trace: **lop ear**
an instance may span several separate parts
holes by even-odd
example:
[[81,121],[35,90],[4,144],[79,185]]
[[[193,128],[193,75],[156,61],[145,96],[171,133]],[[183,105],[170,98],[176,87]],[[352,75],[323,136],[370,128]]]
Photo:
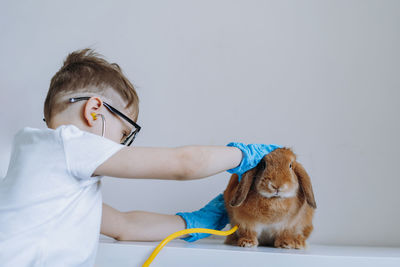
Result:
[[265,168],[265,161],[266,160],[262,159],[257,166],[249,170],[242,175],[242,178],[238,185],[235,195],[233,197],[230,202],[230,206],[232,207],[236,207],[242,205],[248,194],[252,184],[256,177],[259,171],[263,171]]
[[293,164],[293,168],[296,175],[298,179],[299,185],[301,189],[305,196],[307,202],[312,208],[316,209],[316,204],[312,187],[311,181],[309,176],[302,165],[299,163],[295,161]]

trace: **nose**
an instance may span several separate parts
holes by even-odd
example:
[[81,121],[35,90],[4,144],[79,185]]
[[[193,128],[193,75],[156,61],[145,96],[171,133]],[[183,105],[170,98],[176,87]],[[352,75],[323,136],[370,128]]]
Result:
[[270,182],[270,186],[278,193],[280,189],[279,188],[281,187],[277,186],[276,186],[271,183]]

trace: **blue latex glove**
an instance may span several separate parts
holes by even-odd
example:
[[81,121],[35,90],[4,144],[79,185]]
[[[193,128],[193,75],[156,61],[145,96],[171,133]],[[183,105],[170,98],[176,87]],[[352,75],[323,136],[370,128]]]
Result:
[[[227,214],[222,193],[212,200],[204,207],[197,211],[191,212],[179,213],[175,214],[182,217],[186,222],[186,229],[197,228],[203,228],[221,230],[229,223],[229,218]],[[237,173],[240,181],[242,174],[255,167],[264,156],[277,148],[282,147],[277,145],[253,144],[248,145],[241,143],[230,143],[226,146],[232,146],[241,149],[243,156],[240,164],[235,168],[227,171],[231,173]],[[198,233],[194,233],[187,237],[182,239],[189,242],[193,242],[199,239],[210,236],[210,234]]]
[[[182,217],[186,222],[186,229],[195,228],[203,228],[220,230],[224,228],[229,222],[228,214],[227,214],[224,201],[223,194],[220,194],[212,200],[204,207],[197,211],[191,212],[182,212],[175,214]],[[210,236],[210,234],[198,233],[193,233],[188,237],[182,239],[189,242],[193,242],[199,239],[204,238]]]
[[241,150],[243,155],[241,163],[235,168],[226,171],[230,173],[234,173],[238,174],[240,181],[243,174],[247,171],[257,166],[261,159],[266,155],[278,148],[281,148],[281,146],[272,144],[268,145],[264,144],[251,144],[245,145],[247,144],[231,142],[227,146],[237,147]]

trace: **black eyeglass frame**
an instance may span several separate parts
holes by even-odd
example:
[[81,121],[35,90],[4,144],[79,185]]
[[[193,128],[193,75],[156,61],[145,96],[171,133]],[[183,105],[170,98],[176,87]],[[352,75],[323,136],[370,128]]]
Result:
[[[135,138],[137,133],[141,130],[141,126],[140,126],[128,117],[118,110],[107,103],[103,101],[103,105],[111,112],[119,116],[128,122],[135,127],[135,130],[130,133],[121,144],[129,146],[131,145]],[[88,100],[91,98],[89,97],[76,97],[74,98],[69,98],[69,102],[72,103],[73,103],[84,100]],[[128,140],[130,140],[129,142],[128,144]],[[132,138],[131,140],[129,139]]]

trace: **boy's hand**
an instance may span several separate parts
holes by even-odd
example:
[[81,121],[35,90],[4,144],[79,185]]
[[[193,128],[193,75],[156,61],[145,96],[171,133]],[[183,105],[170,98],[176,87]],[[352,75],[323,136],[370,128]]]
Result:
[[[222,193],[215,198],[209,202],[206,206],[197,211],[191,212],[182,212],[175,214],[182,217],[186,222],[186,229],[197,228],[203,228],[221,230],[229,223],[229,219],[225,207],[224,199]],[[198,233],[193,233],[188,235],[190,237],[180,238],[188,242],[192,242],[205,237],[210,236],[210,234]]]
[[236,173],[239,177],[239,181],[241,180],[242,174],[256,166],[264,156],[268,154],[278,148],[281,148],[281,146],[272,144],[268,145],[264,144],[251,144],[245,145],[247,144],[231,142],[226,146],[230,146],[238,148],[241,150],[243,155],[241,163],[235,168],[226,171],[232,173]]
[[[186,222],[186,229],[197,228],[203,228],[221,230],[229,223],[229,218],[225,208],[224,199],[222,193],[212,200],[204,207],[197,211],[191,212],[179,213],[175,214],[182,217]],[[242,151],[242,159],[239,165],[232,169],[228,170],[228,172],[238,174],[240,182],[242,174],[256,166],[263,157],[277,148],[282,147],[277,145],[253,144],[233,143],[233,142],[226,145],[238,148]],[[192,242],[210,235],[211,234],[198,233],[194,233],[182,239],[189,242]]]

